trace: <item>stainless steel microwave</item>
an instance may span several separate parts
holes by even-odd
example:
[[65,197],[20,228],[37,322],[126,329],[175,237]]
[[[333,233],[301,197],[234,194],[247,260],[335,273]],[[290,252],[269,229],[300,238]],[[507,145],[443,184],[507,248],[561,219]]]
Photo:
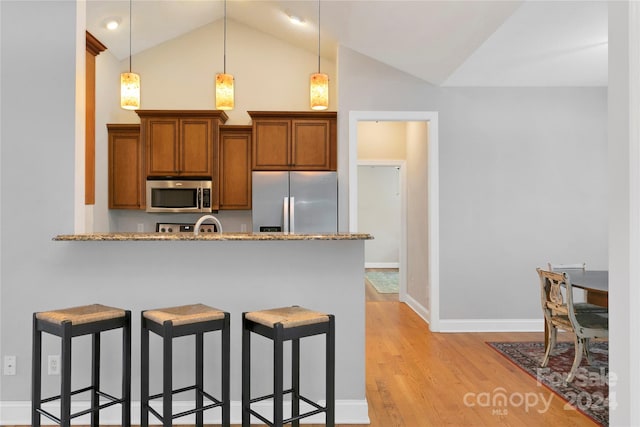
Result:
[[201,179],[186,179],[182,178],[172,179],[156,179],[148,178],[146,182],[146,212],[201,213],[212,212],[212,194],[213,184],[211,180]]

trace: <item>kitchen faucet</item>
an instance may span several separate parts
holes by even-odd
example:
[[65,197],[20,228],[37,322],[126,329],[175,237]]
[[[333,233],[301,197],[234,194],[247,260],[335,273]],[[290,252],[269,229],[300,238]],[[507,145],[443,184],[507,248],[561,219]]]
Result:
[[218,233],[222,234],[222,226],[220,222],[215,216],[211,215],[203,215],[203,216],[199,218],[194,226],[194,234],[196,237],[199,233],[200,226],[207,220],[211,220],[215,222],[217,226]]

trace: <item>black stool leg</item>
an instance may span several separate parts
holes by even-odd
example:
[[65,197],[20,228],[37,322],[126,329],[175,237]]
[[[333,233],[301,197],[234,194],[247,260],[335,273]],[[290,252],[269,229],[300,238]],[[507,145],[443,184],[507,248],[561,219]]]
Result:
[[202,409],[204,404],[203,393],[202,395],[203,385],[203,332],[195,333],[196,349],[195,371],[196,391],[196,404],[195,409],[197,410],[196,415],[196,427],[203,427],[203,413]]
[[142,312],[141,317],[141,427],[148,427],[149,415],[149,336],[149,330],[146,325],[146,320],[144,316],[144,312]]
[[36,313],[33,314],[32,359],[32,387],[31,391],[32,401],[32,418],[31,425],[34,427],[40,427],[40,415],[37,411],[41,408],[41,356],[42,352],[41,347],[42,333],[38,327],[38,322],[36,318]]
[[[292,397],[292,417],[297,417],[300,413],[300,398],[299,400],[300,392],[300,339],[292,339],[292,390],[293,388]],[[292,427],[299,427],[300,421],[295,419],[292,423]]]
[[125,313],[125,324],[122,331],[123,337],[122,345],[123,349],[122,360],[122,427],[130,427],[131,423],[131,312],[127,310]]
[[163,427],[172,427],[172,351],[173,329],[172,321],[164,321],[164,327],[163,348]]
[[221,358],[222,362],[222,372],[221,376],[222,380],[222,427],[230,427],[230,314],[226,312],[222,332],[222,354]]
[[71,330],[72,325],[70,321],[66,321],[61,323],[63,330],[61,340],[61,402],[60,423],[61,427],[70,427],[71,423],[70,414],[71,416],[71,360],[72,356],[71,351],[71,341],[72,337]]
[[91,414],[91,427],[99,427],[99,410],[96,409],[99,407],[99,395],[98,391],[100,390],[100,332],[92,333],[92,369],[91,373],[92,381],[91,405],[93,410]]
[[335,319],[333,315],[329,315],[329,327],[326,338],[326,400],[326,427],[335,427]]
[[242,427],[250,427],[250,415],[249,411],[250,405],[250,390],[251,380],[250,376],[251,370],[250,364],[251,360],[251,339],[250,332],[247,327],[247,321],[245,317],[246,313],[242,313],[242,348],[241,352],[242,364]]
[[282,323],[277,323],[274,328],[275,332],[274,345],[274,373],[274,416],[273,423],[274,427],[283,427],[283,346],[284,342],[283,337],[284,333]]

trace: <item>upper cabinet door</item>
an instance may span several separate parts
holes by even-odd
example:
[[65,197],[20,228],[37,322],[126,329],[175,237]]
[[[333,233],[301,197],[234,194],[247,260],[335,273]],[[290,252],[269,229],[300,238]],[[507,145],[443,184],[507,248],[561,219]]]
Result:
[[179,146],[180,160],[178,174],[185,176],[213,176],[213,171],[212,165],[214,156],[212,151],[213,143],[211,120],[203,119],[184,119],[180,121],[180,142]]
[[292,120],[293,133],[291,153],[291,170],[330,170],[330,120]]
[[109,190],[109,209],[144,209],[144,179],[142,175],[143,163],[139,124],[108,124]]
[[147,155],[147,176],[168,176],[178,174],[179,158],[178,146],[179,136],[179,121],[176,119],[150,119],[147,123],[146,129],[147,135],[146,141]]
[[248,210],[252,208],[251,154],[252,146],[251,142],[252,134],[251,126],[223,126],[220,131],[219,152],[220,163],[219,168],[219,209]]
[[287,169],[291,162],[290,154],[291,134],[291,124],[290,120],[255,120],[253,128],[253,170],[280,170]]
[[[223,111],[213,110],[136,110],[141,120],[141,135],[146,151],[146,176],[155,176],[212,177],[217,176],[218,152],[218,127],[227,120],[227,116]],[[217,191],[214,195],[217,204]]]

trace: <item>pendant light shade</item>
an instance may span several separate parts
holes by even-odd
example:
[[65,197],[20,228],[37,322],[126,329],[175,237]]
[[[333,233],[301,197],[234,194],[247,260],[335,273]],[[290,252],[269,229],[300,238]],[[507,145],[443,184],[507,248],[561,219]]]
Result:
[[312,110],[324,110],[328,108],[329,101],[329,79],[327,74],[321,73],[313,73],[310,78],[310,106]]
[[329,79],[327,74],[321,73],[320,68],[320,0],[318,0],[318,72],[311,75],[310,80],[310,108],[313,110],[326,110],[329,105]]
[[234,79],[232,75],[224,73],[216,74],[216,109],[221,110],[232,110],[234,107]]
[[129,110],[136,110],[140,108],[140,76],[135,73],[128,72],[124,73],[121,73],[121,108]]
[[131,61],[132,51],[131,47],[132,19],[132,0],[130,0],[129,15],[130,20],[129,27],[129,43],[130,47],[129,64],[129,72],[121,73],[120,81],[121,89],[121,108],[128,110],[136,110],[140,108],[140,91],[141,83],[139,75],[131,71]]
[[234,107],[234,79],[232,75],[226,73],[226,32],[227,23],[226,0],[224,0],[224,19],[223,52],[223,73],[216,74],[215,87],[215,99],[216,109],[221,110],[232,110]]

